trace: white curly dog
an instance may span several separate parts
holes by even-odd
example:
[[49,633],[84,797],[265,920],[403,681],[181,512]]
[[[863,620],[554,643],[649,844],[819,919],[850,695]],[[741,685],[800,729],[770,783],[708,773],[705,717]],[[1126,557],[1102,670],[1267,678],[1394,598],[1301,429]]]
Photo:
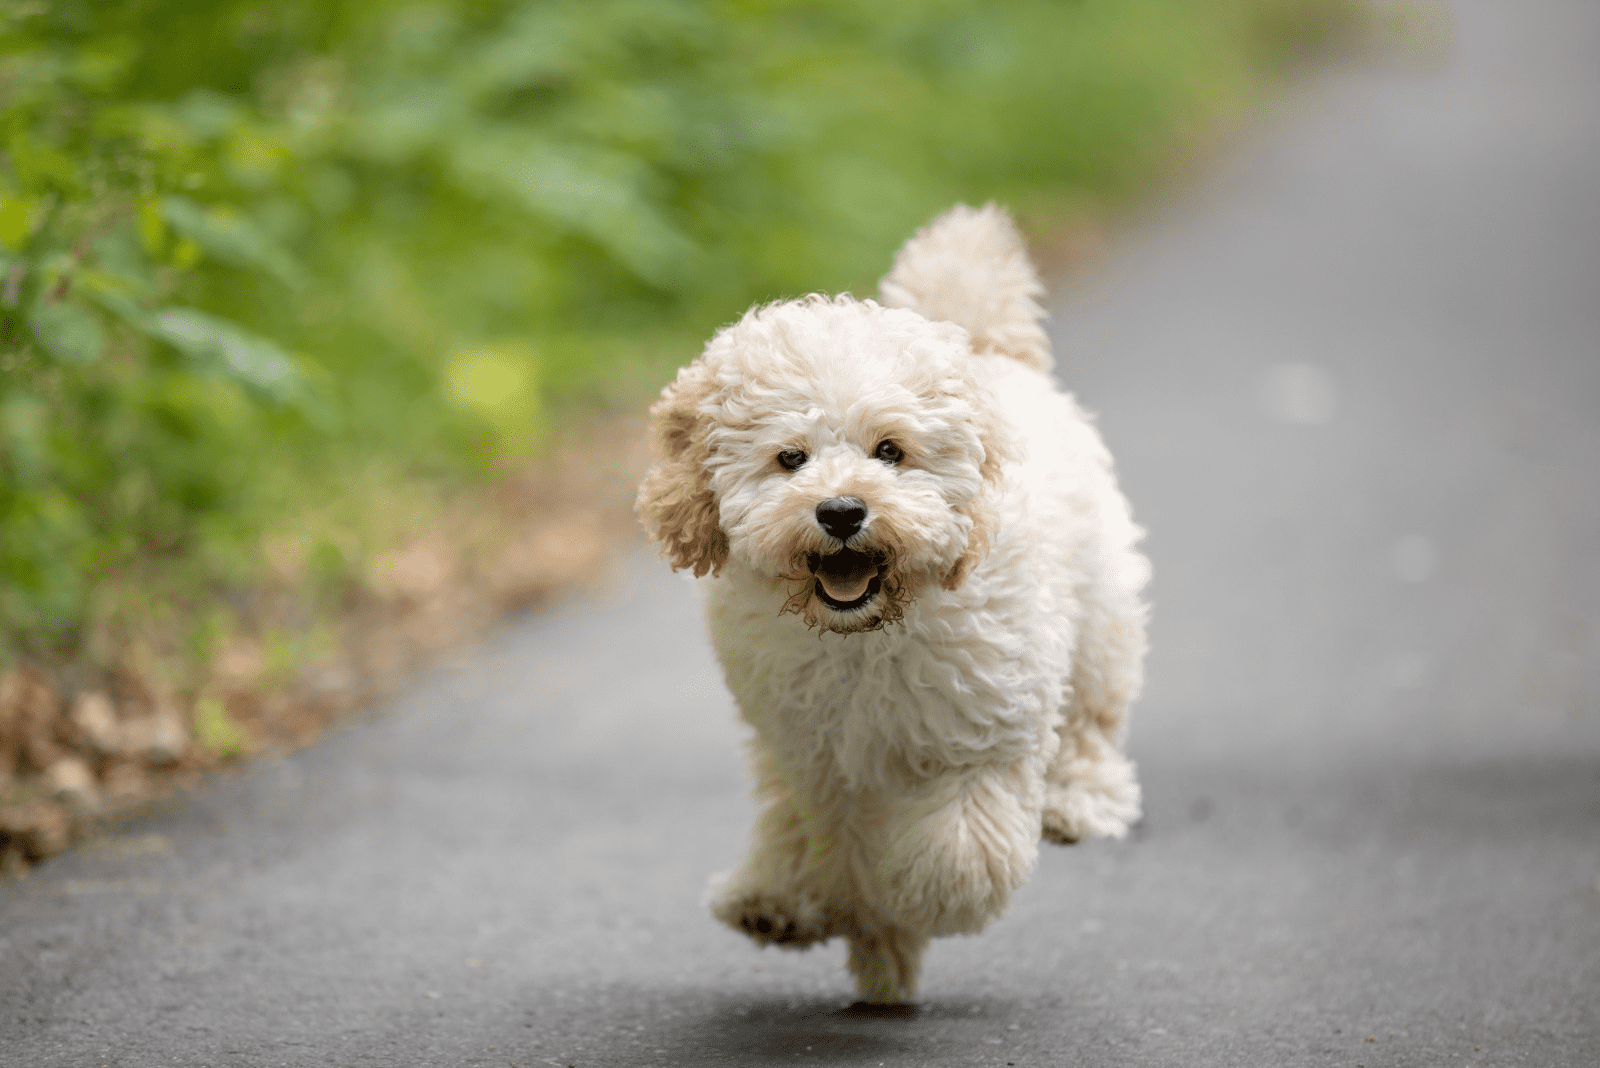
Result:
[[815,296],[755,308],[717,334],[652,407],[661,456],[640,487],[638,513],[673,567],[708,574],[706,612],[727,682],[755,735],[750,743],[760,811],[747,858],[735,872],[713,881],[708,901],[716,917],[760,942],[798,948],[842,934],[862,1000],[886,1004],[912,1000],[929,938],[981,931],[1034,868],[1039,837],[1066,844],[1091,836],[1121,836],[1140,813],[1140,786],[1120,748],[1129,704],[1141,686],[1146,612],[1139,595],[1150,573],[1108,453],[1088,416],[1053,383],[1038,280],[1016,228],[1000,209],[956,207],[907,242],[881,286],[881,301]]

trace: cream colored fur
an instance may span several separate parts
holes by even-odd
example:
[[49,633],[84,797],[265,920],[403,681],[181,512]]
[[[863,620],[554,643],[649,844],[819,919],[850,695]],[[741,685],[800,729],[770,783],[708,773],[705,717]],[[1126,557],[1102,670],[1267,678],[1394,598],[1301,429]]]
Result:
[[[1134,547],[1141,535],[1114,480],[1110,456],[1088,418],[1052,381],[1037,278],[1011,220],[995,207],[954,209],[910,240],[882,285],[883,303],[817,296],[757,308],[717,334],[653,408],[662,456],[640,488],[640,517],[673,564],[703,575],[712,639],[743,716],[755,730],[750,747],[761,811],[744,864],[711,885],[713,915],[758,941],[796,948],[844,935],[862,999],[894,1003],[914,998],[923,951],[931,937],[977,932],[1000,914],[1034,867],[1040,836],[1058,842],[1124,834],[1141,810],[1133,766],[1120,752],[1128,707],[1141,685],[1148,564]],[[810,569],[841,545],[818,526],[816,504],[843,495],[864,501],[869,517],[847,546],[880,560],[881,588],[864,606],[841,612],[823,601]],[[873,455],[886,439],[905,453],[897,465]],[[805,453],[805,463],[791,472],[776,459],[788,449]]]

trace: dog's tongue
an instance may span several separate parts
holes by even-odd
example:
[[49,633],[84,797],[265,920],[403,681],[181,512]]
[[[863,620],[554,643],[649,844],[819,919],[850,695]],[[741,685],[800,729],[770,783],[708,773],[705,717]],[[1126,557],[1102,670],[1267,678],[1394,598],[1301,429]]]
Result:
[[873,574],[872,569],[867,568],[841,576],[832,576],[820,571],[817,576],[826,594],[835,601],[845,603],[854,601],[861,597],[867,589]]

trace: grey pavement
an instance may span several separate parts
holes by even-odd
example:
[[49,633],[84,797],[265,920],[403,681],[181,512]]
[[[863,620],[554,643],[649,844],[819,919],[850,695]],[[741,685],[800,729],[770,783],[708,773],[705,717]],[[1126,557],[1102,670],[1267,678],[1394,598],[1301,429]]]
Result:
[[842,948],[758,952],[699,906],[705,876],[738,860],[750,818],[735,719],[701,629],[692,585],[640,551],[607,589],[523,619],[419,682],[404,698],[303,750],[264,758],[0,889],[0,1064],[22,1066],[291,1065],[1473,1065],[1600,1065],[1600,5],[1582,0],[1460,0],[1447,53],[1349,66],[1302,89],[1168,205],[1125,235],[1106,270],[1055,308],[1062,377],[1100,417],[1156,564],[1150,681],[1130,739],[1147,790],[1147,819],[1127,841],[1050,849],[1006,917],[981,936],[935,943],[916,1016],[852,1014]]

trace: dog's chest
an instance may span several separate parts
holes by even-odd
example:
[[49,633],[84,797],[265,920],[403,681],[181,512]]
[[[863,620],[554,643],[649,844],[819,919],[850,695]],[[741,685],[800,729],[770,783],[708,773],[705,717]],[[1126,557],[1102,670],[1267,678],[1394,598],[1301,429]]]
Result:
[[945,626],[919,626],[917,621],[864,634],[818,634],[793,625],[795,621],[740,611],[734,602],[719,604],[714,597],[710,606],[714,641],[742,713],[789,765],[859,786],[884,785],[906,772],[921,773],[1022,755],[1038,747],[1042,728],[1053,726],[1062,695],[1060,675],[1020,654],[1028,647],[1002,634]]

